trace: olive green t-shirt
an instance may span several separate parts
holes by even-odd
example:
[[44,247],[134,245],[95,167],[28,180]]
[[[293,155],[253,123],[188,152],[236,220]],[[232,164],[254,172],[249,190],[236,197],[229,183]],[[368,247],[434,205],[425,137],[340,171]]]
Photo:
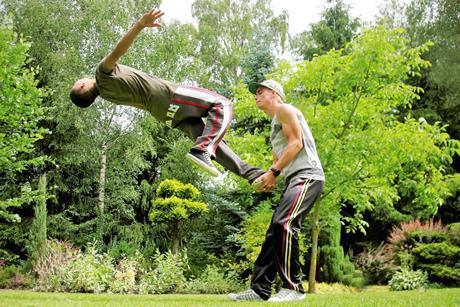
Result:
[[108,71],[104,66],[103,62],[99,62],[95,75],[97,87],[102,98],[119,105],[135,106],[140,105],[158,119],[162,120],[167,112],[170,103],[176,89],[177,85],[171,82],[154,77],[148,74],[130,67],[116,63],[112,71]]

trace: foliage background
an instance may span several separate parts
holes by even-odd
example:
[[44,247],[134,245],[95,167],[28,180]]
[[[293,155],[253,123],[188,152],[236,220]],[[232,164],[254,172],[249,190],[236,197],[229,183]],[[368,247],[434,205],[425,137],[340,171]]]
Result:
[[[440,0],[387,1],[374,27],[367,28],[350,16],[347,2],[337,0],[328,2],[319,22],[294,38],[288,35],[288,15],[274,15],[269,0],[248,1],[234,0],[195,0],[192,7],[198,26],[176,22],[166,25],[158,31],[144,31],[123,59],[123,63],[172,81],[197,84],[220,92],[234,100],[235,118],[225,140],[248,163],[265,168],[270,167],[269,120],[258,110],[245,84],[268,76],[283,83],[289,101],[303,112],[312,130],[327,177],[326,191],[303,229],[303,262],[306,276],[316,229],[320,254],[328,256],[318,262],[318,279],[326,281],[360,285],[365,267],[364,275],[374,272],[358,254],[373,261],[381,255],[375,248],[387,242],[393,227],[415,219],[422,221],[434,218],[445,224],[458,223],[460,214],[458,163],[458,73],[458,21],[459,5],[456,1]],[[146,114],[100,100],[91,108],[80,110],[70,104],[67,91],[76,78],[93,75],[94,67],[143,11],[161,2],[157,1],[65,1],[45,0],[31,1],[1,0],[0,68],[0,273],[3,286],[38,284],[39,259],[63,259],[37,250],[41,239],[33,234],[41,230],[49,240],[57,239],[81,252],[80,268],[71,279],[45,283],[74,291],[152,291],[165,286],[168,291],[182,291],[178,285],[163,285],[152,272],[160,267],[166,272],[174,262],[168,253],[174,240],[167,222],[151,222],[152,206],[162,201],[157,189],[164,180],[175,179],[202,192],[194,201],[206,204],[208,214],[199,215],[180,237],[179,246],[186,260],[174,276],[164,276],[165,282],[179,276],[179,280],[195,280],[196,284],[186,291],[205,291],[209,283],[234,285],[248,277],[273,209],[281,192],[281,187],[272,195],[256,194],[247,182],[231,174],[214,180],[199,173],[182,158],[191,144],[180,132],[169,129]],[[413,268],[429,270],[431,280],[451,285],[459,282],[455,270],[434,268],[428,258],[439,254],[439,245],[423,246],[414,249],[413,257],[420,260]],[[93,284],[81,285],[77,282],[84,272],[98,275]],[[292,61],[280,60],[283,50],[292,53]],[[46,175],[46,189],[39,191],[39,179]],[[448,243],[458,247],[459,241],[455,231]],[[85,262],[92,263],[94,270],[84,271]],[[114,276],[120,277],[111,286],[108,280]],[[52,276],[61,276],[49,266]],[[134,283],[131,272],[139,272]],[[375,275],[367,280],[381,280]],[[145,283],[139,288],[141,275]],[[228,291],[222,287],[214,291]]]

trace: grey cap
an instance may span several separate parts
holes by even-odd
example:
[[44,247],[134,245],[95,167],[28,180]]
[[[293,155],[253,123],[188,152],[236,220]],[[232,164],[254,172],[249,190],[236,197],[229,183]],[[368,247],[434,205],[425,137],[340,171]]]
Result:
[[281,97],[283,101],[285,100],[285,96],[283,88],[279,82],[272,80],[266,80],[260,83],[254,82],[249,83],[249,84],[248,88],[251,93],[256,94],[257,89],[261,86],[268,88],[274,91]]

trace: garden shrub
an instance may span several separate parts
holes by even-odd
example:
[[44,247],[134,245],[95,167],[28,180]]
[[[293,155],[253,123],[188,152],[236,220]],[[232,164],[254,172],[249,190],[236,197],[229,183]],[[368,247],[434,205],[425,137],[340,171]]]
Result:
[[362,272],[358,270],[356,270],[354,264],[350,260],[348,256],[344,256],[343,246],[337,245],[332,245],[324,245],[319,248],[319,255],[318,259],[321,259],[321,269],[318,275],[318,280],[325,282],[338,282],[348,286],[359,287],[364,286],[365,282]]
[[128,242],[124,240],[122,240],[118,242],[111,242],[111,243],[108,249],[108,253],[112,258],[116,259],[120,259],[120,260],[127,256],[129,257],[131,256],[135,256],[139,248],[139,244],[133,244]]
[[415,271],[404,269],[400,271],[395,273],[389,282],[390,290],[394,291],[411,290],[422,288],[426,286],[428,282],[428,278],[427,273],[420,270]]
[[273,215],[273,210],[269,201],[266,201],[261,203],[257,209],[252,215],[247,217],[242,223],[240,233],[236,237],[241,243],[242,252],[246,258],[250,263],[254,263],[260,253],[261,247],[265,239],[265,235],[268,228],[270,224],[271,219]]
[[460,247],[455,246],[447,242],[438,243],[421,244],[412,250],[412,251],[419,263],[437,263],[448,264],[453,266],[457,263],[460,263]]
[[20,288],[27,288],[32,284],[33,280],[31,275],[24,272],[24,267],[13,265],[5,267],[0,267],[0,289],[5,288],[15,289]]
[[433,236],[439,240],[443,235],[441,234],[447,234],[448,228],[439,221],[437,223],[432,219],[423,224],[420,220],[415,220],[393,227],[387,239],[389,243],[389,250],[394,253],[405,252],[410,253],[411,250],[420,243],[430,243],[430,241],[424,242],[423,239],[431,240]]
[[185,254],[180,254],[175,257],[171,252],[162,255],[158,250],[154,260],[154,270],[149,270],[142,275],[139,285],[139,293],[146,294],[153,294],[176,293],[182,287],[185,282],[184,272],[188,265],[187,259]]
[[67,272],[65,276],[65,284],[67,291],[74,292],[87,292],[98,293],[106,291],[112,280],[113,267],[112,262],[112,258],[105,254],[99,254],[94,246],[89,246],[87,250],[84,254],[78,254],[75,259],[67,264]]
[[242,289],[235,276],[229,275],[231,276],[226,275],[221,269],[214,265],[208,265],[204,271],[199,278],[190,281],[185,284],[183,290],[185,293],[204,294],[222,294],[241,290]]
[[385,244],[381,244],[378,246],[373,248],[371,247],[356,256],[353,260],[355,264],[359,269],[363,271],[365,279],[367,283],[372,284],[386,285],[396,271],[398,267],[393,263],[392,255]]
[[460,222],[456,223],[453,223],[448,225],[449,229],[449,231],[448,231],[451,243],[457,246],[460,246]]
[[393,228],[392,232],[389,237],[389,248],[393,255],[393,260],[398,261],[403,267],[407,268],[422,269],[426,272],[430,282],[441,283],[445,285],[458,285],[460,282],[460,275],[458,263],[460,263],[460,246],[458,246],[459,226],[453,224],[448,227],[442,225],[441,222],[434,222],[431,220],[425,224],[418,221],[412,221]]
[[136,277],[138,273],[139,269],[139,264],[137,260],[133,258],[122,258],[118,263],[113,272],[113,278],[109,285],[109,291],[115,293],[127,293],[131,294],[137,292]]
[[454,286],[460,286],[460,268],[458,265],[454,267],[441,264],[427,264],[420,267],[426,270],[429,275],[430,281],[437,283],[440,283],[445,285]]
[[432,229],[428,230],[417,230],[409,234],[408,237],[412,239],[416,242],[419,243],[438,243],[449,240],[449,236],[447,231],[445,230],[441,231],[435,230],[430,230]]
[[53,240],[47,242],[47,252],[34,263],[33,270],[36,275],[36,282],[35,289],[41,291],[65,291],[65,285],[64,287],[67,272],[67,268],[72,261],[82,252],[78,249],[74,248],[70,243],[63,241]]

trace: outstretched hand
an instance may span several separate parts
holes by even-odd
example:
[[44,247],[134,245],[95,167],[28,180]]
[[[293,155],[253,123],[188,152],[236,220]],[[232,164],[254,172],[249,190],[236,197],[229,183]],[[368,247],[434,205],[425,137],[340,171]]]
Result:
[[272,173],[269,171],[267,171],[267,172],[255,180],[259,181],[258,182],[257,186],[257,191],[262,192],[269,192],[273,190],[274,190],[276,184],[276,180]]
[[144,14],[139,20],[139,23],[144,27],[159,27],[162,25],[158,22],[156,22],[156,20],[164,15],[164,14],[165,13],[158,9],[152,9]]

